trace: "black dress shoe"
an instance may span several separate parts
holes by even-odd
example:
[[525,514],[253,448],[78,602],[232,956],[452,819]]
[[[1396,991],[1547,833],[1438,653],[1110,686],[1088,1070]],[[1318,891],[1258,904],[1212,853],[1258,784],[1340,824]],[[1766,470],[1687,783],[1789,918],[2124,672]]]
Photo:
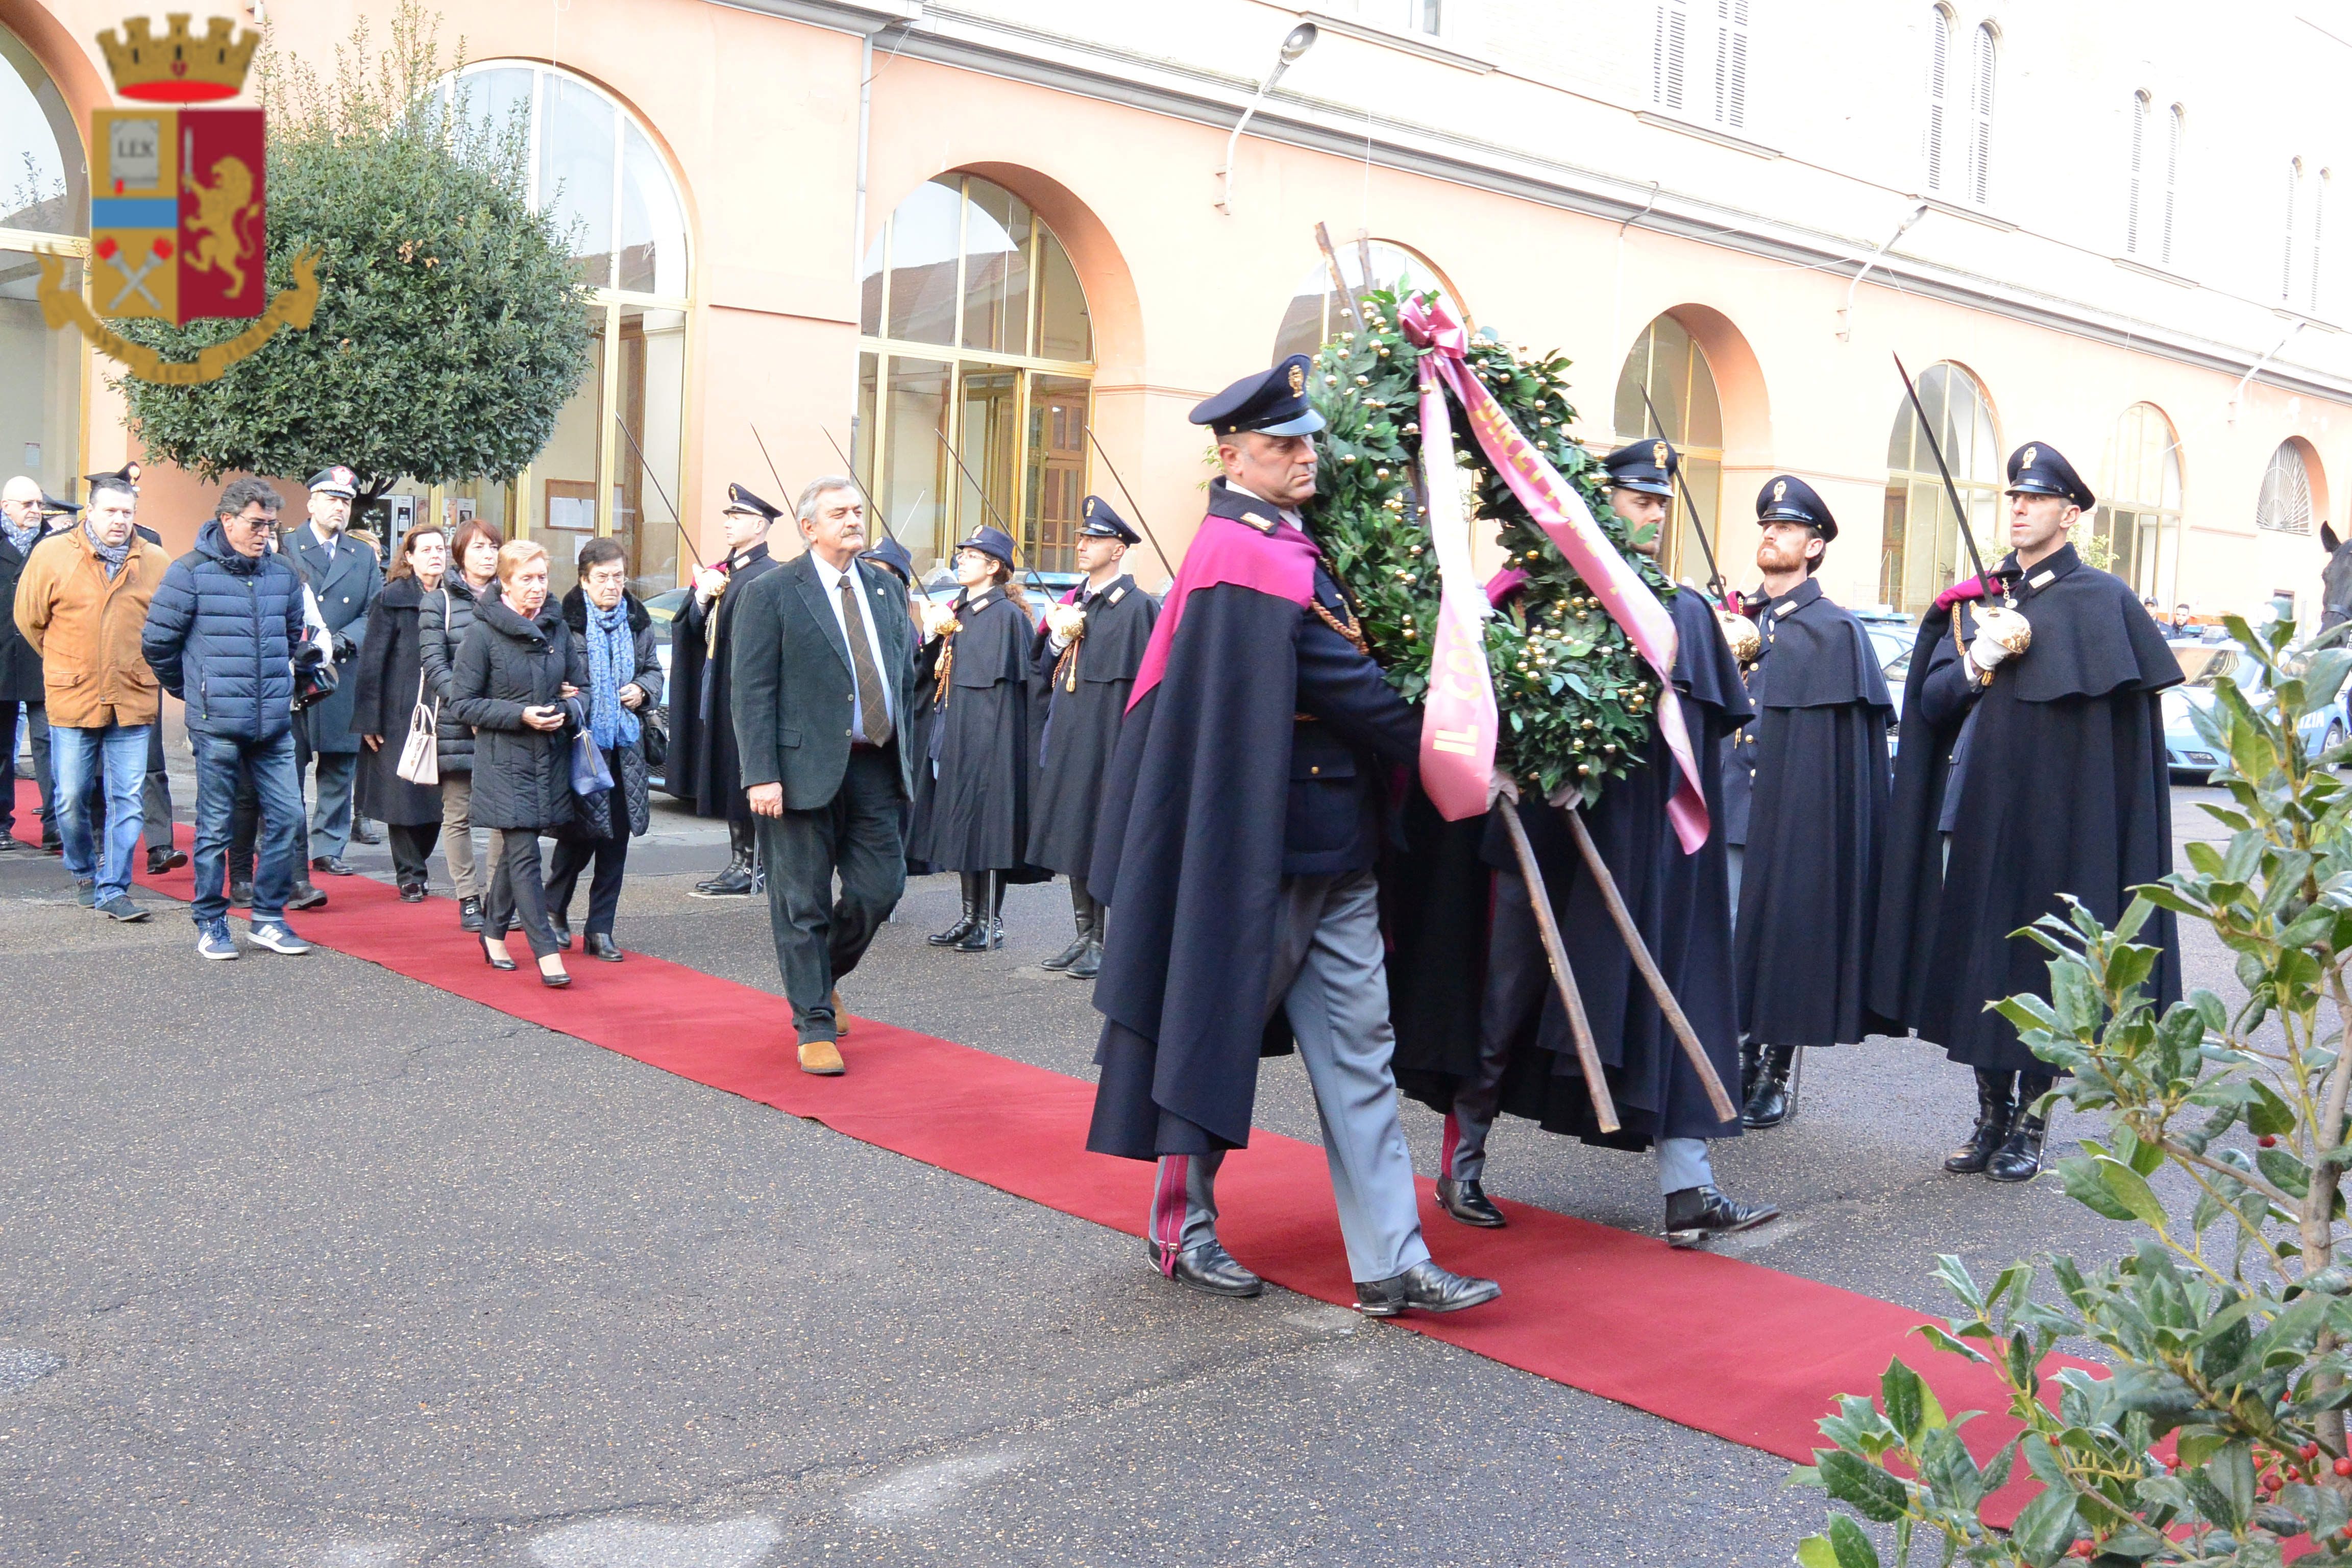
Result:
[[489,944],[491,939],[485,933],[478,936],[486,962],[494,969],[504,972],[515,971],[518,966],[514,959],[510,956],[502,959],[492,952]]
[[249,882],[229,882],[227,889],[227,901],[233,906],[249,909],[253,899],[253,884]]
[[566,921],[551,918],[550,924],[557,944],[560,950],[570,950],[573,942],[573,934]]
[[339,857],[328,856],[324,857],[314,857],[310,862],[310,869],[338,876],[355,876],[355,868]]
[[1782,1045],[1763,1047],[1756,1077],[1741,1114],[1742,1126],[1752,1131],[1780,1126],[1789,1116],[1792,1108],[1789,1089],[1790,1072],[1797,1047]]
[[1778,1207],[1770,1205],[1748,1205],[1727,1197],[1711,1184],[1681,1190],[1668,1196],[1664,1228],[1670,1246],[1678,1248],[1695,1247],[1712,1236],[1729,1234],[1758,1226],[1780,1215]]
[[1425,1259],[1398,1276],[1385,1280],[1356,1283],[1359,1311],[1369,1317],[1392,1317],[1410,1310],[1437,1314],[1459,1310],[1489,1302],[1500,1296],[1500,1285],[1494,1280],[1454,1274]]
[[583,949],[587,955],[599,960],[611,963],[624,962],[625,955],[608,932],[588,931],[583,937]]
[[469,896],[459,899],[459,911],[461,930],[470,932],[478,932],[483,929],[482,900],[479,896]]
[[2007,1137],[1988,1162],[1985,1173],[1991,1180],[2006,1184],[2020,1184],[2032,1181],[2042,1172],[2046,1120],[2032,1113],[2032,1106],[2051,1089],[2055,1078],[2046,1073],[2019,1073],[2016,1116]]
[[1090,941],[1084,951],[1064,972],[1068,978],[1083,981],[1092,980],[1099,973],[1104,952],[1099,942]]
[[163,875],[186,865],[189,861],[186,854],[174,847],[152,849],[147,856],[147,871],[150,876]]
[[421,882],[402,882],[399,887],[399,895],[401,901],[408,903],[423,902],[427,896],[426,885]]
[[380,846],[383,843],[383,836],[364,819],[355,819],[352,832],[352,838],[360,844],[372,847]]
[[1089,935],[1083,929],[1068,945],[1055,955],[1040,962],[1039,967],[1050,971],[1066,971],[1084,952],[1089,942]]
[[[1263,1279],[1234,1259],[1218,1240],[1212,1239],[1188,1251],[1177,1252],[1167,1261],[1164,1269],[1169,1278],[1189,1289],[1229,1298],[1255,1298],[1263,1291]],[[1159,1247],[1152,1248],[1154,1265],[1160,1265]]]
[[549,988],[566,988],[572,983],[572,976],[567,973],[560,971],[551,973],[541,970],[539,976],[543,985]]
[[1450,1178],[1439,1178],[1436,1184],[1436,1194],[1441,1206],[1453,1217],[1464,1224],[1484,1228],[1503,1228],[1508,1224],[1507,1218],[1484,1193],[1480,1183],[1475,1179],[1456,1182]]
[[752,893],[753,879],[749,863],[732,865],[717,876],[696,885],[693,890],[694,896],[709,898],[746,897]]
[[31,852],[34,847],[18,840],[11,834],[0,831],[0,856],[21,852]]
[[325,906],[328,901],[328,895],[307,879],[298,879],[293,895],[287,900],[286,908],[290,910],[303,910]]

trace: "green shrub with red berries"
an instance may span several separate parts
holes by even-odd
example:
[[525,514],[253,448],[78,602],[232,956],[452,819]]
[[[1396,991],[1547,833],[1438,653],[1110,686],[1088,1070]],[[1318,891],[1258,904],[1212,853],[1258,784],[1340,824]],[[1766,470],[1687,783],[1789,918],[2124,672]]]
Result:
[[[2273,692],[2257,709],[2230,682],[2195,722],[2226,763],[2212,775],[2231,801],[2204,807],[2231,832],[2226,847],[2197,840],[2182,846],[2186,868],[2145,889],[2112,930],[2078,907],[2026,932],[2052,952],[2050,996],[2014,996],[1998,1005],[2036,1054],[2069,1073],[2047,1099],[2105,1118],[2106,1133],[2057,1166],[2069,1195],[2137,1234],[2120,1260],[2092,1268],[2063,1258],[2012,1265],[1985,1286],[1948,1256],[1937,1271],[1963,1310],[1945,1329],[1921,1331],[1936,1348],[1992,1367],[2023,1430],[1979,1467],[1921,1378],[1897,1359],[1874,1400],[1849,1395],[1821,1428],[1828,1443],[1797,1476],[1880,1528],[1906,1564],[1924,1534],[1940,1563],[2274,1564],[2352,1564],[2352,1470],[2344,1411],[2352,1401],[2352,1270],[2338,1263],[2352,1057],[2343,1049],[2352,995],[2352,791],[2336,775],[2352,746],[2314,756],[2299,739],[2298,720],[2334,711],[2352,662],[2343,647],[2294,648],[2291,622],[2257,631],[2234,616],[2228,628],[2264,668]],[[2236,955],[2237,1004],[2202,989],[2158,1015],[2144,993],[2158,950],[2137,940],[2159,909],[2204,924]],[[1880,1568],[1879,1545],[1853,1517],[1839,1514],[1797,1552],[1802,1568]],[[1981,1507],[2021,1466],[2042,1489],[2004,1535],[1983,1523]],[[2050,1352],[2072,1349],[2108,1363],[2111,1374],[2042,1371]],[[2168,1202],[2147,1179],[2168,1167],[2187,1186]],[[2046,1266],[2055,1294],[2032,1290]]]

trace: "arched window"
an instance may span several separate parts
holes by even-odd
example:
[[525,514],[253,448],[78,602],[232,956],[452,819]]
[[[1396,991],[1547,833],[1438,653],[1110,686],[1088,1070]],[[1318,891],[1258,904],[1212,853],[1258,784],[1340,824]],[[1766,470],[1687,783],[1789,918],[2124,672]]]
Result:
[[2265,471],[2258,496],[2256,521],[2259,528],[2290,533],[2308,534],[2311,530],[2313,480],[2303,444],[2291,438],[2275,448]]
[[556,67],[509,62],[472,65],[450,87],[465,112],[500,127],[519,124],[530,148],[529,198],[535,208],[550,206],[575,236],[575,264],[588,289],[592,339],[588,376],[560,416],[548,446],[512,488],[487,483],[450,487],[445,499],[446,516],[484,515],[550,548],[552,592],[564,592],[575,579],[577,552],[592,538],[607,534],[624,542],[634,590],[656,594],[678,583],[681,529],[692,525],[672,510],[682,493],[686,331],[692,279],[684,205],[668,166],[642,125],[602,89]]
[[[8,393],[0,396],[0,476],[26,473],[51,494],[71,497],[75,477],[84,470],[80,437],[87,357],[78,331],[47,327],[37,300],[37,249],[87,253],[87,172],[71,110],[28,48],[0,28],[0,363],[7,366]],[[79,261],[66,269],[68,286],[80,287]]]
[[[1651,322],[1631,349],[1617,382],[1612,414],[1616,445],[1663,434],[1681,453],[1685,480],[1708,527],[1722,528],[1721,481],[1723,424],[1717,381],[1700,346],[1672,315],[1661,315]],[[1697,531],[1699,522],[1678,500],[1659,561],[1669,577],[1704,582],[1706,560]]]
[[2126,255],[2141,255],[2143,240],[2144,204],[2150,121],[2152,117],[2152,99],[2145,90],[2134,93],[2130,105],[2125,246]]
[[1973,39],[1969,133],[1968,146],[1968,187],[1970,199],[1979,205],[1990,202],[1990,165],[1999,39],[1990,23],[1984,23],[1976,28]]
[[1010,526],[1027,565],[1070,570],[1090,457],[1087,433],[1094,347],[1090,317],[1076,271],[1061,242],[1020,196],[979,176],[950,174],[928,181],[898,206],[866,255],[862,272],[860,387],[854,460],[895,533],[926,572],[980,525]]
[[2168,418],[2154,404],[2139,403],[2125,411],[2112,435],[2105,484],[2094,524],[2095,534],[2106,542],[2112,557],[2109,569],[2144,596],[2153,595],[2167,608],[2179,602],[2179,555],[2182,528],[2181,472],[2178,439]]
[[[1456,315],[1469,324],[1466,310],[1432,263],[1405,246],[1376,239],[1334,247],[1349,289],[1385,289],[1401,295],[1415,291],[1444,299]],[[1294,353],[1311,353],[1339,332],[1354,328],[1351,306],[1334,283],[1328,263],[1319,263],[1302,279],[1278,329],[1272,357],[1275,363]],[[1364,266],[1367,250],[1370,258],[1369,276]]]
[[[1879,596],[1882,603],[1908,613],[1923,613],[1941,589],[1954,581],[1965,552],[1925,429],[1906,395],[1899,404],[1891,435]],[[1973,376],[1957,364],[1938,363],[1927,367],[1916,377],[1916,386],[1988,565],[2006,543],[2000,500],[2004,468],[1990,400]]]
[[1951,59],[1955,22],[1951,11],[1941,5],[1932,6],[1929,19],[1930,39],[1927,89],[1928,103],[1926,131],[1925,157],[1927,189],[1939,194],[1945,190],[1947,142],[1951,124]]

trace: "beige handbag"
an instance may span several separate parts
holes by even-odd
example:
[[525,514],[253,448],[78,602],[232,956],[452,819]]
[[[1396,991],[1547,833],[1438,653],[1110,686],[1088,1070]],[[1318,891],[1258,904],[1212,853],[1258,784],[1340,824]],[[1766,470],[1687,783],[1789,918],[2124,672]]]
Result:
[[399,777],[413,784],[429,786],[438,785],[437,742],[437,699],[428,705],[424,698],[425,679],[421,673],[417,698],[396,769]]

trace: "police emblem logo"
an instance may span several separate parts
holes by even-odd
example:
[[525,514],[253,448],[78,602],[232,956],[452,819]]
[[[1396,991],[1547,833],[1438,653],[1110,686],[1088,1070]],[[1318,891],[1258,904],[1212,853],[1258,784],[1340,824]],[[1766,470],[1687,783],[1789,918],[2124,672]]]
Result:
[[1288,374],[1288,383],[1291,393],[1295,395],[1303,393],[1305,377],[1303,367],[1295,364],[1290,367]]
[[2029,446],[2023,452],[2021,461],[2021,468],[2029,470],[2035,466],[2038,456],[2038,447]]
[[1666,443],[1661,441],[1654,444],[1653,458],[1654,464],[1662,469],[1665,468],[1667,462],[1668,449]]
[[1090,521],[1094,516],[1099,502],[1097,499],[1090,497],[1086,503],[1085,517]]
[[1773,492],[1773,500],[1776,505],[1784,500],[1787,489],[1787,481],[1783,479],[1775,482]]

